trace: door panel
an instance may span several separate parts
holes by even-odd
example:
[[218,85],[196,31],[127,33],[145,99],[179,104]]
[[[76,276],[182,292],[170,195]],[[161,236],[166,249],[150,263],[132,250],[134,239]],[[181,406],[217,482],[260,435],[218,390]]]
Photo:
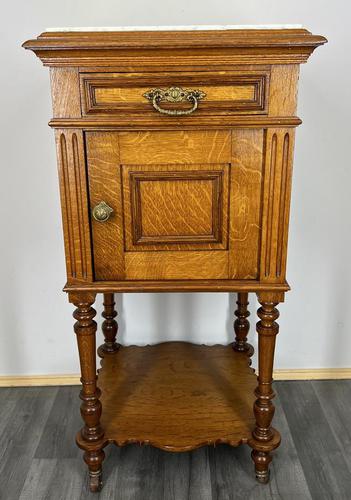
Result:
[[258,273],[262,171],[263,130],[243,130],[229,131],[115,132],[86,133],[87,155],[90,201],[91,210],[103,200],[114,210],[107,222],[99,222],[91,218],[95,280],[214,279],[255,279]]
[[86,135],[86,148],[88,169],[90,208],[91,209],[103,200],[113,208],[113,212],[107,222],[100,223],[91,218],[93,248],[94,270],[95,279],[102,280],[124,279],[125,275],[124,266],[124,243],[122,193],[119,153],[118,134],[107,132],[91,132]]
[[125,257],[125,263],[126,269],[125,278],[130,280],[147,279],[228,279],[228,251],[211,251],[173,251],[161,252],[157,251],[147,252],[126,252]]
[[176,250],[227,249],[228,205],[228,177],[229,165],[209,165],[168,165],[122,166],[124,218],[125,226],[125,247],[127,251]]
[[119,133],[120,155],[121,164],[133,164],[151,165],[164,164],[185,164],[189,165],[193,164],[210,163],[229,163],[231,160],[231,135],[230,131],[181,131],[173,132],[125,132]]

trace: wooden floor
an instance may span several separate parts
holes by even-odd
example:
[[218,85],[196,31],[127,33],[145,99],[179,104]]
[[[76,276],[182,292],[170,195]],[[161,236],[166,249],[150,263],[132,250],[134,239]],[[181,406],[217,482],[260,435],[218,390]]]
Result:
[[74,441],[74,435],[81,425],[78,407],[78,387],[18,388],[0,389],[0,500],[82,500],[97,499],[120,500],[225,500],[238,499],[248,500],[273,499],[293,500],[316,499],[351,500],[351,381],[325,381],[299,382],[276,382],[275,387],[278,392],[275,425],[281,432],[283,440],[273,459],[272,478],[269,485],[260,485],[255,482],[249,447],[234,448],[224,445],[213,448],[202,448],[188,453],[170,453],[149,447],[128,446],[123,448],[109,447],[104,465],[104,489],[99,495],[87,492],[86,469]]

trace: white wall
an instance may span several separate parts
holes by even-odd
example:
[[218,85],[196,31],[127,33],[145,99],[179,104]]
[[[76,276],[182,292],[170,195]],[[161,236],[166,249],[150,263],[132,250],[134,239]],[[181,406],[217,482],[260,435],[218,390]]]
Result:
[[[51,115],[48,71],[33,54],[22,50],[19,44],[52,26],[103,26],[149,24],[225,24],[302,23],[315,33],[327,36],[329,44],[319,49],[301,69],[299,111],[304,123],[297,132],[288,275],[292,288],[282,306],[276,360],[276,368],[351,367],[350,260],[350,202],[351,166],[347,148],[350,147],[351,83],[349,19],[351,10],[347,0],[333,1],[241,0],[191,1],[155,0],[150,2],[113,0],[61,0],[57,2],[46,0],[18,1],[2,3],[1,40],[1,101],[0,110],[1,206],[0,217],[1,253],[0,374],[37,374],[74,373],[79,370],[71,317],[72,307],[61,290],[65,275],[53,133],[46,125]],[[157,295],[147,294],[118,296],[120,316],[120,341],[127,343],[146,343],[169,339],[184,339],[207,343],[228,342],[232,337],[233,296],[226,294]],[[256,336],[252,327],[251,337],[254,344]]]

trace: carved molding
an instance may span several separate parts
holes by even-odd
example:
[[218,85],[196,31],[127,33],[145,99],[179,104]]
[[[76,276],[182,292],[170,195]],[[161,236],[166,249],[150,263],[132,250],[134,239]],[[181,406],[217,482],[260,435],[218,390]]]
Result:
[[206,279],[199,279],[192,281],[183,279],[181,280],[125,280],[103,281],[96,281],[92,283],[66,284],[64,291],[71,293],[91,292],[100,293],[114,292],[118,293],[129,292],[170,292],[174,291],[181,292],[209,292],[214,290],[224,292],[255,292],[259,295],[260,300],[277,300],[280,302],[284,302],[284,293],[291,289],[287,282],[281,283],[268,283],[261,281],[250,280]]
[[87,202],[85,161],[82,131],[78,130],[63,131],[57,130],[56,135],[57,141],[61,199],[66,257],[66,264],[68,280],[87,280],[92,279],[89,220]]
[[133,115],[133,121],[129,115],[122,115],[115,117],[106,115],[93,117],[91,115],[82,119],[54,119],[49,122],[49,126],[56,128],[82,128],[85,130],[96,130],[101,128],[104,130],[113,130],[134,131],[172,129],[182,127],[182,130],[197,129],[200,127],[206,127],[206,129],[216,129],[249,128],[256,128],[297,127],[302,123],[301,119],[297,117],[270,117],[258,115],[251,115],[247,116],[243,115],[200,115],[183,117],[178,117],[176,125],[173,117],[164,116],[161,123],[157,114],[151,116],[139,115]]
[[262,231],[261,264],[260,274],[263,281],[278,281],[283,282],[285,278],[287,247],[287,241],[291,185],[292,161],[294,141],[294,132],[286,129],[267,130],[266,135],[265,180],[263,198]]
[[273,222],[274,224],[273,215],[274,206],[275,188],[275,172],[277,164],[277,136],[274,132],[271,139],[270,152],[270,160],[269,183],[268,198],[267,203],[268,205],[266,238],[265,258],[264,273],[265,277],[270,276],[271,272],[271,268],[272,252],[274,244],[272,240]]
[[[306,61],[315,48],[327,41],[324,37],[312,34],[305,29],[279,30],[241,30],[185,31],[117,32],[96,32],[82,33],[66,32],[62,33],[44,32],[35,39],[24,42],[23,47],[34,51],[46,66],[73,66],[80,67],[103,66],[123,68],[152,68],[156,66],[165,70],[169,68],[191,68],[195,66],[207,70],[209,65],[233,67],[234,64],[254,64],[263,59],[266,64],[302,63]],[[208,47],[217,49],[212,54]]]
[[279,211],[280,216],[278,223],[277,246],[276,271],[276,275],[279,279],[281,277],[283,270],[283,263],[284,241],[285,224],[287,216],[286,210],[287,202],[288,179],[289,175],[288,168],[290,142],[290,137],[288,133],[285,133],[283,141],[282,166],[280,188]]
[[[222,170],[210,170],[210,164],[208,170],[187,170],[179,171],[175,170],[165,171],[129,171],[129,178],[130,199],[131,221],[132,245],[128,249],[133,250],[137,250],[140,245],[156,245],[183,244],[194,245],[197,250],[201,244],[223,244],[223,216],[224,202],[223,198],[224,186],[224,182],[228,182],[227,175],[224,180],[224,169],[228,169],[228,165],[224,165]],[[178,234],[157,234],[157,230],[152,234],[145,234],[143,216],[143,201],[142,185],[148,183],[153,182],[157,183],[161,193],[162,191],[162,182],[174,183],[178,181],[193,182],[194,186],[194,192],[196,192],[196,183],[203,181],[210,183],[211,197],[211,202],[208,206],[210,213],[207,214],[210,224],[208,232],[201,231],[201,227],[198,227],[198,233],[188,234],[182,234],[181,230]],[[155,214],[155,220],[158,216],[162,218],[163,214]],[[185,205],[188,200],[184,200]]]
[[60,164],[61,170],[60,170],[62,186],[61,193],[61,200],[63,219],[63,224],[64,230],[66,253],[67,276],[75,278],[76,277],[74,244],[73,227],[73,222],[71,202],[71,196],[69,182],[67,143],[65,134],[61,133],[59,137],[60,157]]

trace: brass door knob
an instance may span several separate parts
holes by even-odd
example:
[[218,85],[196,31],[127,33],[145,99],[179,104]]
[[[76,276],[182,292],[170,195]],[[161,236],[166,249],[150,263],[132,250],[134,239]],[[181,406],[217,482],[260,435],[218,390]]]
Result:
[[92,211],[92,215],[95,220],[99,222],[104,222],[108,220],[113,210],[106,202],[102,201],[94,207]]

